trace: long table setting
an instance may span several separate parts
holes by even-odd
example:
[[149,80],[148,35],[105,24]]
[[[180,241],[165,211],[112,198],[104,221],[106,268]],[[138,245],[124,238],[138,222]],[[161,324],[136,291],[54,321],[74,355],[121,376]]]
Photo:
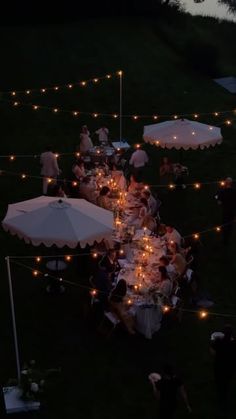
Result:
[[166,242],[160,238],[149,235],[148,231],[138,229],[131,242],[127,244],[123,244],[121,247],[125,257],[124,259],[119,259],[118,262],[121,268],[117,277],[117,281],[124,278],[128,286],[127,301],[130,306],[130,312],[135,318],[135,324],[137,331],[143,334],[146,338],[150,339],[154,332],[158,331],[161,326],[162,314],[162,310],[164,303],[163,296],[158,292],[159,266],[159,258],[166,254]]

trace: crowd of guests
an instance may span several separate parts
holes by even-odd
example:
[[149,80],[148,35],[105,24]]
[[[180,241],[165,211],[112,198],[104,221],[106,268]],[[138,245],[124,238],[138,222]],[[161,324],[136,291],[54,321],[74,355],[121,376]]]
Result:
[[[162,237],[167,246],[167,253],[158,260],[158,275],[155,285],[166,304],[171,304],[170,299],[177,288],[184,292],[188,288],[190,295],[196,293],[197,286],[194,279],[189,280],[186,274],[189,268],[193,250],[187,244],[179,232],[171,225],[166,225],[162,222],[159,211],[161,202],[158,196],[144,186],[145,169],[149,162],[149,158],[146,152],[139,146],[128,159],[119,159],[110,163],[104,161],[103,174],[110,172],[120,190],[133,194],[140,203],[131,222],[137,229],[145,227],[154,235]],[[93,276],[91,285],[98,291],[97,297],[104,311],[109,311],[118,318],[130,335],[136,334],[134,317],[131,313],[127,298],[128,285],[123,277],[117,282],[117,275],[120,269],[118,261],[119,249],[108,249],[106,253],[101,260]],[[91,136],[87,126],[83,126],[81,131],[79,148],[81,155],[72,165],[72,178],[79,183],[78,196],[107,210],[113,210],[113,202],[111,190],[108,186],[103,186],[99,191],[93,177],[87,174],[87,167],[83,158],[93,146],[92,136],[96,135],[100,145],[109,144],[109,130],[104,126],[100,128]],[[210,340],[210,351],[214,358],[214,374],[217,394],[219,417],[227,417],[228,401],[230,385],[235,372],[235,359],[236,343],[231,326],[226,325],[220,337]],[[178,394],[182,397],[190,414],[191,409],[183,383],[171,365],[164,365],[160,375],[154,373],[150,378],[154,393],[159,400],[160,418],[172,418],[176,409]],[[43,178],[43,194],[51,193],[55,196],[62,197],[72,196],[67,183],[55,181],[62,174],[52,147],[47,148],[41,155],[40,160],[42,167],[41,174]],[[222,209],[222,237],[224,245],[229,243],[236,213],[236,191],[234,187],[232,178],[228,177],[224,182],[224,186],[216,193],[215,198]],[[169,158],[165,157],[161,160],[159,171],[160,184],[167,185],[174,183],[184,189],[188,169],[179,163],[173,164]],[[48,178],[55,180],[49,190]],[[125,163],[129,164],[128,177],[125,169]]]

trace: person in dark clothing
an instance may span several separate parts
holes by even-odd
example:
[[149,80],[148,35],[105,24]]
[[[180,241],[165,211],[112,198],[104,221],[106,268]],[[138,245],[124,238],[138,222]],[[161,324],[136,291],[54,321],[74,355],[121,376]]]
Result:
[[191,408],[189,404],[187,394],[184,387],[182,380],[176,375],[172,366],[170,365],[164,365],[162,373],[158,381],[153,380],[152,376],[156,374],[150,374],[149,378],[153,387],[154,395],[159,401],[159,419],[173,419],[174,415],[177,405],[177,399],[180,394],[185,403],[188,411],[190,413],[192,412]]
[[96,272],[94,276],[93,281],[97,291],[98,291],[97,297],[100,302],[103,309],[106,310],[108,309],[108,299],[112,288],[112,284],[108,273],[105,268],[99,267]]
[[226,178],[224,187],[218,191],[218,192],[215,196],[219,205],[221,205],[222,209],[222,223],[223,243],[228,245],[232,232],[234,219],[236,214],[236,189],[233,188],[233,181],[231,177]]
[[232,326],[226,324],[220,337],[214,337],[215,333],[212,336],[210,347],[210,351],[214,358],[214,375],[216,387],[217,395],[217,399],[219,406],[219,417],[227,418],[228,404],[228,398],[230,386],[232,380],[236,370],[236,341],[233,336]]
[[115,249],[109,249],[107,253],[100,262],[100,267],[104,268],[108,274],[110,278],[111,282],[113,282],[115,277],[116,272],[118,271],[119,267],[117,260],[117,256],[116,251]]

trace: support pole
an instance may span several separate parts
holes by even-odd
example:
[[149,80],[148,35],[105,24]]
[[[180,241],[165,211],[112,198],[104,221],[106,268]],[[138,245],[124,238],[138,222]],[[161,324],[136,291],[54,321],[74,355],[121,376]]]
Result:
[[13,331],[14,341],[16,360],[17,374],[18,385],[19,383],[20,385],[21,373],[20,363],[19,352],[18,343],[16,325],[15,314],[14,299],[13,297],[12,280],[11,276],[10,259],[8,255],[5,259],[6,260],[8,277],[9,287],[10,301],[12,320]]
[[123,141],[122,136],[122,122],[123,104],[123,71],[120,70],[118,73],[120,78],[120,82],[119,86],[120,88],[120,92],[119,101],[120,99],[119,108],[119,132],[120,142],[122,142]]

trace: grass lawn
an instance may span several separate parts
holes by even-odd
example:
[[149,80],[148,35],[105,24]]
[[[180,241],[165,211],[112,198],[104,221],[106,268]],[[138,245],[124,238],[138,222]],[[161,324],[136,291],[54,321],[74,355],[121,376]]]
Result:
[[[215,398],[212,365],[208,347],[210,333],[222,327],[224,317],[211,316],[201,321],[196,314],[185,313],[181,324],[165,325],[151,342],[139,337],[132,339],[119,331],[108,341],[97,333],[91,321],[87,291],[79,287],[67,287],[65,295],[55,298],[46,296],[42,279],[33,279],[29,270],[15,264],[12,269],[21,360],[35,359],[44,367],[62,366],[62,373],[58,383],[49,391],[50,395],[39,416],[43,418],[85,418],[92,419],[157,417],[156,406],[146,375],[157,369],[164,360],[171,360],[183,375],[194,412],[192,418],[214,418]],[[70,25],[0,28],[1,68],[1,91],[13,90],[62,84],[106,74],[120,69],[124,70],[124,114],[179,114],[234,109],[235,97],[216,85],[211,78],[195,72],[186,58],[186,44],[189,38],[214,42],[219,52],[219,76],[234,75],[236,60],[236,44],[229,41],[235,38],[236,26],[230,23],[217,24],[214,20],[181,15],[169,21],[142,18],[89,20]],[[98,120],[88,116],[76,118],[66,114],[54,114],[45,110],[33,111],[27,108],[16,109],[1,101],[0,154],[39,154],[48,143],[52,144],[58,152],[73,152],[78,144],[81,125],[87,124],[92,133],[103,121],[109,127],[113,138],[117,140],[119,133],[119,122],[111,118]],[[222,248],[219,235],[212,232],[202,236],[198,247],[197,268],[201,289],[207,291],[215,302],[214,312],[235,314],[235,233],[229,249]],[[199,191],[192,190],[160,192],[163,203],[161,215],[164,222],[172,222],[182,234],[186,235],[207,229],[220,223],[220,212],[213,198],[217,185],[204,185]],[[119,83],[117,77],[92,86],[48,94],[43,97],[39,94],[29,98],[22,95],[22,101],[88,112],[114,113],[119,111]],[[183,152],[184,164],[190,168],[190,182],[219,180],[228,175],[236,178],[235,154],[235,124],[229,127],[223,126],[224,144],[213,149]],[[15,375],[15,365],[7,280],[4,257],[8,255],[35,255],[47,251],[29,246],[0,230],[1,254],[1,382],[5,383],[8,378]],[[0,180],[1,191],[0,214],[3,219],[8,204],[41,195],[41,181],[34,179],[23,180],[19,177],[1,175]],[[5,158],[0,158],[0,170],[39,175],[39,160],[32,158],[20,158],[12,162]],[[151,146],[146,146],[151,161],[146,180],[151,184],[159,184],[158,171],[160,158],[165,154],[175,161],[180,157],[177,152],[160,150]],[[64,277],[78,284],[86,285],[90,261],[75,257]],[[142,142],[142,125],[152,123],[151,119],[134,121],[125,117],[124,124],[124,137],[131,143]],[[72,155],[59,158],[64,177],[70,176]],[[221,124],[229,115],[215,118],[209,115],[201,118],[202,122]],[[182,405],[178,413],[178,418],[188,417]],[[232,419],[236,404],[233,400],[231,411]],[[9,99],[7,95],[1,94],[1,99]],[[22,264],[31,264],[23,258]],[[235,325],[233,317],[230,322]]]

